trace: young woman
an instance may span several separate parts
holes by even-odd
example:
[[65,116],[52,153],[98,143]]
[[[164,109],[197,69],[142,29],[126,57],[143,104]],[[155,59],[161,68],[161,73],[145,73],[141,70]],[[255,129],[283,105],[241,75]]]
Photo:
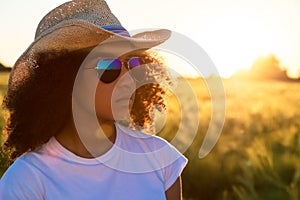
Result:
[[4,103],[10,114],[5,129],[8,136],[5,147],[12,152],[11,156],[15,161],[1,178],[0,185],[0,199],[124,199],[181,199],[181,182],[180,175],[186,164],[187,159],[166,141],[156,136],[141,132],[140,129],[150,129],[153,125],[153,106],[165,108],[165,88],[159,83],[162,81],[169,82],[169,76],[159,56],[148,49],[165,41],[171,35],[167,29],[141,33],[131,37],[111,12],[103,0],[81,0],[67,2],[48,13],[39,24],[34,41],[16,63],[10,76],[8,91]]

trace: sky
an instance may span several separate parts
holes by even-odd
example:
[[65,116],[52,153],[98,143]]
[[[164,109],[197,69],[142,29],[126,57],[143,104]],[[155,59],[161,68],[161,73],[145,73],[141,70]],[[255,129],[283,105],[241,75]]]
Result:
[[[287,68],[290,76],[295,76],[299,74],[300,68],[300,0],[294,0],[186,0],[182,1],[176,0],[153,0],[149,1],[141,0],[107,0],[108,5],[127,30],[131,30],[147,28],[166,28],[184,35],[200,45],[214,63],[221,76],[228,77],[238,70],[244,68],[250,68],[255,59],[259,56],[265,56],[271,53],[275,54],[279,59],[283,67]],[[17,59],[26,49],[34,39],[35,30],[41,18],[45,15],[52,9],[67,1],[65,0],[0,0],[0,62],[6,65],[12,66]]]

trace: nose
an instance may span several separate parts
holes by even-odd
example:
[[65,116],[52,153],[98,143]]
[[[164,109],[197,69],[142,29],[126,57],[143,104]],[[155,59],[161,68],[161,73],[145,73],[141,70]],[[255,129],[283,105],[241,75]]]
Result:
[[133,98],[134,100],[135,96],[136,89],[136,83],[132,77],[130,75],[129,70],[128,70],[124,68],[121,71],[120,75],[114,86],[113,95],[114,96],[113,99],[117,99],[120,97],[129,99]]
[[124,67],[123,67],[119,76],[118,80],[116,82],[116,87],[125,88],[123,89],[127,88],[130,89],[135,88],[135,82],[133,78],[131,76],[129,72],[129,70]]

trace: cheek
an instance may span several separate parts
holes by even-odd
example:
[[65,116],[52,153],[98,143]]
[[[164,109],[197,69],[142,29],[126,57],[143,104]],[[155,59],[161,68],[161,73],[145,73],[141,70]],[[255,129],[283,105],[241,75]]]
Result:
[[94,112],[94,102],[96,91],[96,89],[98,84],[98,80],[94,78],[94,73],[91,72],[93,71],[81,71],[83,72],[79,72],[76,78],[73,89],[72,96],[74,103],[77,107],[78,105],[82,111],[93,112]]
[[111,105],[112,89],[111,89],[100,84],[99,84],[97,88],[97,89],[95,97],[95,109],[98,116],[101,115],[107,116],[111,116]]

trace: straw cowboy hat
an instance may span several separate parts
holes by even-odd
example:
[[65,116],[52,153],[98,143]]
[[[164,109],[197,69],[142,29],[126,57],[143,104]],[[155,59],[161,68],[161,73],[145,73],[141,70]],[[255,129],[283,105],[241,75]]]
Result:
[[74,0],[65,3],[52,10],[42,19],[37,28],[35,38],[31,44],[16,62],[12,71],[9,85],[11,89],[16,89],[26,77],[30,77],[30,71],[39,67],[36,55],[40,53],[67,51],[72,51],[96,46],[106,40],[113,37],[117,41],[129,44],[134,49],[148,49],[164,42],[170,37],[171,32],[165,29],[143,32],[132,36],[124,29],[119,21],[112,13],[104,0]]

